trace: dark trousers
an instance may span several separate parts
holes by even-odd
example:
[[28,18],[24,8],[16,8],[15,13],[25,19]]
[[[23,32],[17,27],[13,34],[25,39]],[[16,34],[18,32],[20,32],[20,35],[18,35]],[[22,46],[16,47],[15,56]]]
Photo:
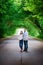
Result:
[[19,45],[22,50],[23,46],[23,39],[21,40],[19,40]]
[[27,51],[28,49],[28,40],[24,40],[24,50]]

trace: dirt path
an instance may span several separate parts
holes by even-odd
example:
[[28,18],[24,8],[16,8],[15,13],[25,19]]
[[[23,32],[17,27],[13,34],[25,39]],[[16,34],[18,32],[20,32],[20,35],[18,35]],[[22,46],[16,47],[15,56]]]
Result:
[[43,65],[43,42],[41,42],[41,41],[30,38],[29,37],[28,44],[28,52],[22,52],[21,54],[19,46],[19,40],[15,39],[18,37],[14,37],[13,35],[13,37],[2,41],[0,45],[0,65]]

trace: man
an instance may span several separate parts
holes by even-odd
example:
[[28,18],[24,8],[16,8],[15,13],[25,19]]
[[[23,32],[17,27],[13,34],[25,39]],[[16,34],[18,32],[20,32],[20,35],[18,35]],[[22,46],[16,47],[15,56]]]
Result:
[[26,51],[27,53],[28,47],[28,31],[27,33],[26,29],[24,29],[23,37],[24,43],[24,51]]

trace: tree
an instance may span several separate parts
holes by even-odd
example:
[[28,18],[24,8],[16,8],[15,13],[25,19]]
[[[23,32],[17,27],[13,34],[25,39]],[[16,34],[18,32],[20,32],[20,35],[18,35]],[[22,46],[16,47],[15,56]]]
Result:
[[[27,29],[31,35],[38,37],[42,37],[43,38],[42,34],[43,32],[43,1],[41,0],[0,0],[0,8],[1,6],[0,11],[0,32],[1,30],[0,34],[0,38],[13,34],[14,34],[15,31],[17,27],[23,27],[27,28]],[[28,28],[29,28],[29,29],[28,30]],[[34,34],[34,32],[35,32],[35,33]]]

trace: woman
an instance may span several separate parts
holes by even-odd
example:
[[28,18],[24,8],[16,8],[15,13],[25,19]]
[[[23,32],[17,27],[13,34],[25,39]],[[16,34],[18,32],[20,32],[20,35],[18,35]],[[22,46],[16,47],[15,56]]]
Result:
[[19,45],[21,50],[20,50],[22,53],[23,49],[23,32],[21,30],[20,35],[19,39],[20,37],[19,41]]

